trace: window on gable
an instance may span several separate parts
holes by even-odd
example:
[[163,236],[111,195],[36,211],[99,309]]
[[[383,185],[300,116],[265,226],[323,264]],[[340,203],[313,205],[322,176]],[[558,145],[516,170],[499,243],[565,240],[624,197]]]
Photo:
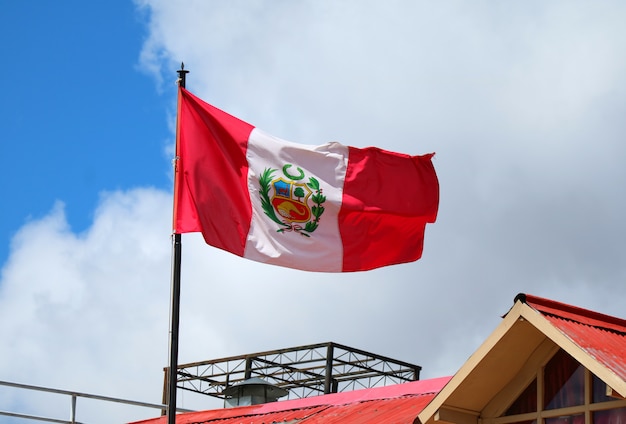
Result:
[[581,405],[585,403],[584,392],[584,367],[580,364],[563,350],[559,350],[548,363],[544,370],[544,409],[553,409]]
[[559,349],[548,362],[545,366],[536,369],[534,379],[508,407],[504,413],[498,417],[483,416],[483,424],[626,424],[626,400],[622,400],[606,395],[606,384],[574,359],[563,350]]
[[569,415],[547,418],[544,419],[545,424],[585,424],[584,412],[579,414]]
[[626,407],[621,408],[596,411],[592,413],[593,424],[622,424],[626,423]]
[[593,403],[605,402],[614,400],[614,398],[606,395],[607,385],[600,379],[593,374],[592,386],[593,394]]

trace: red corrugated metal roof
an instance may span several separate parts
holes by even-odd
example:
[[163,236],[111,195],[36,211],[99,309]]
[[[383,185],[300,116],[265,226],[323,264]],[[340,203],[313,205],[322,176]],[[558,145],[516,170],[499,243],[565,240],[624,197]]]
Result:
[[419,395],[411,395],[398,398],[388,399],[373,400],[343,405],[335,405],[328,408],[301,421],[302,424],[324,424],[347,423],[353,424],[378,423],[398,424],[403,423],[412,424],[419,413],[435,395],[434,393]]
[[626,381],[626,320],[606,315],[593,311],[530,295],[525,295],[525,303],[542,314],[557,328],[591,356],[611,370],[622,379]]
[[[317,414],[328,409],[328,406],[322,406],[264,413],[256,413],[253,407],[248,406],[229,409],[223,409],[181,414],[177,415],[176,424],[201,424],[208,423],[231,424],[289,423],[300,423],[306,418]],[[159,423],[166,423],[166,416],[161,418],[141,422],[154,424]]]
[[[307,398],[282,401],[258,405],[196,412],[177,415],[177,424],[203,424],[207,423],[232,424],[265,424],[272,423],[295,424],[330,424],[350,422],[352,424],[374,423],[379,424],[412,424],[417,415],[443,387],[451,378],[444,377],[389,386],[326,395]],[[135,423],[136,424],[166,424],[166,416]]]

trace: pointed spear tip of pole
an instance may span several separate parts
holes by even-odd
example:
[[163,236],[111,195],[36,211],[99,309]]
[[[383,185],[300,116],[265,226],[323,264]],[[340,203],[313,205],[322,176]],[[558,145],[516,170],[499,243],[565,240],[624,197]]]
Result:
[[179,75],[185,74],[190,72],[187,70],[185,70],[184,62],[181,62],[181,66],[180,70],[176,71],[180,74]]

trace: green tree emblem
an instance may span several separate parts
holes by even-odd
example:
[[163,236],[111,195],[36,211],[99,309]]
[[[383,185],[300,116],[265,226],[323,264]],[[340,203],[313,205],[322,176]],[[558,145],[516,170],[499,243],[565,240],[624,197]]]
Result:
[[294,195],[299,199],[297,200],[301,201],[301,198],[305,196],[304,190],[302,187],[298,187],[294,190]]

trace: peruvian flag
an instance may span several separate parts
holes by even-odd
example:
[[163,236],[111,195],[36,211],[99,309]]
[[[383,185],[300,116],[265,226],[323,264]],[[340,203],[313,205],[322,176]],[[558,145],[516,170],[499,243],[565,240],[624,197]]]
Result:
[[174,233],[201,232],[207,244],[251,260],[308,271],[331,272],[364,271],[384,266],[415,261],[421,257],[426,223],[436,222],[439,197],[439,185],[431,159],[433,154],[414,156],[386,151],[372,147],[360,149],[333,142],[317,146],[303,145],[279,139],[206,103],[181,87],[179,91],[173,227]]

